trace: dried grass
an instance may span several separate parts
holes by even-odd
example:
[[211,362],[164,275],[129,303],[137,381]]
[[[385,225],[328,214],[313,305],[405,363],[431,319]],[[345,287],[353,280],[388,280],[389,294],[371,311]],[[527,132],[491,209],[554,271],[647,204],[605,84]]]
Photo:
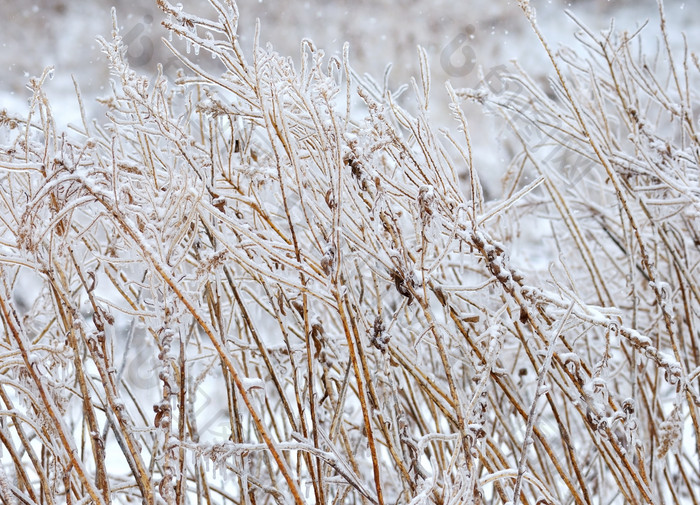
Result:
[[[634,52],[634,36],[582,33],[585,54],[549,52],[555,75],[551,97],[524,73],[507,77],[507,93],[448,89],[457,129],[434,132],[428,112],[430,85],[425,52],[419,53],[424,73],[411,87],[417,104],[412,112],[398,105],[394,93],[352,73],[347,57],[327,60],[309,40],[301,45],[301,65],[261,47],[247,61],[236,43],[236,4],[212,0],[213,20],[194,17],[160,0],[168,28],[186,40],[186,51],[176,52],[188,70],[173,86],[161,75],[149,80],[130,71],[119,34],[104,44],[115,77],[107,125],[87,121],[68,135],[56,131],[40,77],[33,82],[32,114],[27,118],[0,117],[1,343],[0,495],[5,503],[406,503],[410,504],[517,503],[698,503],[698,302],[698,137],[695,128],[697,57],[670,51],[653,62]],[[474,97],[506,118],[522,148],[509,168],[502,199],[484,201],[460,102]],[[508,255],[520,227],[535,216],[550,224],[541,239],[559,255],[545,268],[532,268]],[[213,54],[222,72],[206,70],[190,59],[191,51]],[[157,383],[136,380],[133,371],[157,374]],[[527,4],[523,10],[538,30]]]

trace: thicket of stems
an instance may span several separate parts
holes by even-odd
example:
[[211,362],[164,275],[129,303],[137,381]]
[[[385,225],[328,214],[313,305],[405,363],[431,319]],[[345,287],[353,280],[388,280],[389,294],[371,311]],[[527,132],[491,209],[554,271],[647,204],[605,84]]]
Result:
[[[554,52],[546,43],[526,2],[521,6],[551,58],[553,79],[545,90],[525,73],[501,76],[500,88],[454,89],[448,84],[455,129],[435,131],[429,115],[430,80],[426,53],[419,50],[422,74],[409,88],[415,104],[410,111],[389,89],[352,73],[347,48],[342,58],[327,58],[309,41],[302,42],[299,63],[259,46],[245,57],[237,42],[238,13],[234,2],[211,0],[212,20],[193,16],[161,0],[166,27],[187,44],[178,54],[186,69],[173,84],[162,75],[148,79],[130,70],[118,31],[104,45],[114,76],[107,123],[87,120],[70,132],[57,132],[42,84],[48,73],[32,81],[32,109],[27,119],[0,114],[0,319],[0,496],[5,503],[189,503],[404,504],[522,503],[526,504],[697,503],[700,499],[698,404],[700,298],[698,214],[700,144],[696,128],[698,57],[671,51],[661,4],[661,52],[655,58],[638,49],[637,34],[580,32],[581,47]],[[485,202],[471,153],[468,122],[460,105],[474,99],[503,117],[519,147],[506,172],[503,195]],[[519,229],[545,223],[535,245],[524,245]],[[509,253],[530,247],[547,260],[531,263]],[[199,53],[213,55],[212,65],[200,65]]]

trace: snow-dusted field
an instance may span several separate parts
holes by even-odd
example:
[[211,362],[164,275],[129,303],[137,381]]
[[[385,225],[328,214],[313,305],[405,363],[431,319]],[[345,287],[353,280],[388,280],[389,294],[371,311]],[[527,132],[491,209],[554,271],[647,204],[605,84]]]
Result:
[[[369,74],[381,82],[387,65],[393,65],[389,82],[394,90],[419,73],[416,45],[426,48],[435,85],[433,118],[446,122],[448,98],[441,85],[448,79],[454,87],[475,86],[484,74],[517,60],[527,71],[544,80],[550,70],[546,56],[514,0],[484,2],[364,0],[356,1],[301,1],[247,0],[238,4],[243,22],[239,29],[241,45],[250,52],[257,18],[261,22],[261,44],[271,43],[276,50],[298,61],[300,41],[307,37],[329,55],[340,54],[344,43],[349,41],[351,62],[356,71]],[[96,39],[100,36],[109,37],[111,30],[110,6],[116,7],[122,34],[129,48],[127,55],[135,70],[152,76],[158,63],[166,65],[166,73],[172,77],[181,65],[160,41],[168,34],[160,24],[163,18],[154,1],[138,0],[76,2],[60,0],[42,1],[4,0],[0,5],[0,84],[1,106],[13,111],[26,111],[30,94],[26,86],[28,78],[39,75],[48,64],[55,67],[54,79],[44,86],[52,102],[58,125],[80,122],[71,76],[75,76],[85,96],[85,107],[95,117],[103,113],[94,99],[109,93],[109,74],[107,63]],[[572,2],[550,1],[534,2],[543,31],[553,46],[573,44],[576,26],[563,12],[568,9],[594,30],[603,30],[614,19],[618,30],[633,31],[644,22],[658,18],[656,1],[590,0]],[[470,108],[476,147],[475,154],[487,173],[496,174],[488,183],[496,191],[503,158],[494,153],[501,148],[493,141],[499,130],[482,121],[480,109]],[[672,41],[680,51],[681,31],[688,36],[691,49],[700,39],[700,10],[691,2],[674,0],[665,2]],[[207,1],[195,0],[185,4],[192,12],[207,13]],[[647,30],[650,46],[655,43],[656,31],[654,26]]]
[[700,10],[693,2],[666,1],[663,25],[656,2],[559,2],[283,1],[207,2],[120,2],[115,9],[120,36],[113,40],[109,2],[4,0],[0,5],[0,497],[4,503],[363,503],[450,504],[477,503],[696,503],[700,498],[700,332],[700,139],[698,135]]

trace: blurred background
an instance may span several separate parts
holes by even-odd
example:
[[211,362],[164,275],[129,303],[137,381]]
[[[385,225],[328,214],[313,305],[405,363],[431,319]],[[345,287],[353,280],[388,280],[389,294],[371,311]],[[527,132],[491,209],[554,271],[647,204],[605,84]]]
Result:
[[[387,64],[392,63],[389,86],[394,90],[418,73],[417,45],[423,46],[428,53],[433,85],[433,118],[440,123],[449,123],[447,98],[443,83],[449,79],[455,88],[477,86],[482,76],[517,59],[520,65],[537,79],[545,79],[551,70],[546,57],[516,1],[436,0],[242,0],[238,2],[240,14],[240,42],[250,56],[257,18],[260,22],[260,44],[270,43],[277,51],[298,61],[300,40],[310,38],[329,55],[340,54],[345,41],[350,42],[350,61],[356,72],[370,74],[381,83]],[[127,55],[132,67],[140,73],[152,76],[158,63],[162,63],[168,76],[173,76],[180,65],[160,40],[168,35],[160,23],[164,18],[154,0],[0,0],[0,108],[19,114],[25,114],[30,93],[26,86],[30,77],[40,75],[45,66],[54,65],[53,79],[45,86],[59,127],[81,122],[71,76],[75,77],[81,88],[89,117],[101,118],[101,111],[94,98],[109,94],[109,70],[96,37],[111,38],[110,6],[115,7],[122,36],[129,47]],[[553,48],[564,46],[580,47],[574,37],[577,27],[564,12],[568,9],[596,32],[607,28],[614,17],[616,29],[633,31],[649,19],[649,25],[643,33],[653,51],[658,29],[658,9],[656,0],[532,0],[541,28]],[[700,38],[700,5],[697,1],[665,0],[670,35],[678,46],[682,43],[682,33],[687,33],[690,51],[698,51]],[[493,156],[498,149],[494,140],[499,134],[475,107],[469,111],[477,159],[487,171],[506,160],[504,156]],[[185,10],[203,15],[212,13],[207,0],[181,0]],[[184,49],[184,43],[175,39],[175,45]],[[197,58],[209,60],[209,56],[203,52]]]

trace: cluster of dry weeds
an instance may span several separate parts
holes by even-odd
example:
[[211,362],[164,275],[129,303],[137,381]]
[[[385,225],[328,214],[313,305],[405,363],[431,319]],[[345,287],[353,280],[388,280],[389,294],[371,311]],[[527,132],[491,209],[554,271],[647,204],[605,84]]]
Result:
[[[175,83],[136,75],[128,66],[119,34],[103,43],[115,75],[107,122],[87,120],[72,132],[57,132],[40,77],[32,81],[32,112],[26,119],[0,115],[1,318],[0,365],[0,495],[5,503],[372,503],[441,504],[484,503],[698,503],[698,495],[699,256],[698,215],[700,142],[696,130],[698,58],[670,51],[661,11],[662,52],[656,60],[635,52],[635,35],[581,33],[581,47],[556,54],[541,40],[552,61],[554,78],[546,91],[522,73],[504,78],[506,93],[450,88],[454,131],[434,131],[429,114],[430,80],[424,51],[419,53],[424,73],[408,88],[416,103],[409,111],[389,89],[352,73],[347,57],[327,58],[309,41],[303,41],[299,65],[263,47],[245,58],[236,41],[238,17],[235,3],[212,0],[213,19],[196,18],[161,0],[166,26],[187,45],[178,54],[186,69]],[[476,100],[503,117],[521,146],[509,165],[501,197],[485,202],[472,156],[463,100]],[[509,253],[521,242],[518,229],[544,223],[535,246],[547,261],[529,264]],[[158,381],[140,382],[127,370],[136,361]],[[214,56],[219,69],[207,70],[195,61],[200,52]],[[522,9],[538,30],[530,8]]]

